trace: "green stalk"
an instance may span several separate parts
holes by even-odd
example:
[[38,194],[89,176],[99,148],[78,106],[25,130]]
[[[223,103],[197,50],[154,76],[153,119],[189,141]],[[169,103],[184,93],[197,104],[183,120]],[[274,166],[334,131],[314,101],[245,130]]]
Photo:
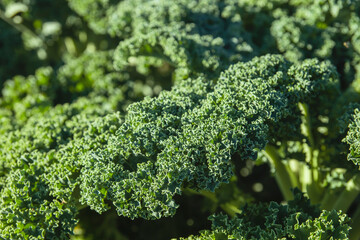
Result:
[[189,193],[191,194],[200,195],[205,197],[209,199],[214,202],[218,202],[218,200],[215,194],[215,193],[207,191],[197,191],[190,188],[186,188],[181,191]]
[[333,207],[335,204],[339,195],[341,194],[341,190],[337,189],[335,190],[330,190],[326,191],[326,192],[320,204],[321,208],[322,209],[329,210],[333,209]]
[[[207,191],[202,190],[200,191],[196,191],[192,189],[188,188],[186,188],[182,190],[191,194],[193,194],[200,195],[205,197],[217,204],[219,203],[215,193]],[[238,207],[228,202],[227,203],[219,204],[219,205],[229,216],[233,217],[237,214],[242,212],[241,210],[237,208]]]
[[315,145],[315,141],[312,133],[312,129],[311,122],[308,105],[303,103],[299,103],[299,108],[303,114],[302,121],[302,130],[303,134],[308,138],[309,143],[304,146],[306,157],[306,161],[309,165],[309,169],[305,169],[305,165],[303,173],[307,175],[305,176],[306,184],[304,187],[306,190],[313,203],[317,203],[320,202],[323,191],[320,185],[319,165],[318,156],[318,150],[314,149]]
[[284,164],[289,175],[291,180],[291,185],[294,187],[292,188],[296,187],[300,189],[301,189],[301,184],[299,180],[298,173],[299,167],[299,161],[295,160],[290,160],[290,159],[286,161],[286,165],[284,162]]
[[301,190],[304,192],[306,192],[309,185],[311,185],[312,181],[311,173],[308,165],[304,162],[301,163],[303,164],[299,164],[299,179],[301,183]]
[[360,205],[359,205],[356,210],[353,216],[352,217],[352,221],[351,225],[352,229],[350,230],[349,239],[354,240],[359,240],[360,238]]
[[77,52],[76,45],[73,39],[69,37],[65,37],[64,40],[64,44],[68,52],[73,56],[77,56],[78,53]]
[[234,217],[237,215],[235,214],[240,214],[242,211],[232,204],[230,203],[226,203],[224,204],[220,204],[220,206],[229,216]]
[[337,200],[334,205],[333,208],[337,210],[341,210],[345,213],[349,208],[352,203],[360,193],[360,175],[356,175],[348,181],[345,188],[337,199]]
[[46,46],[42,38],[37,35],[31,30],[24,25],[22,24],[18,24],[14,22],[10,17],[9,19],[1,9],[0,12],[0,18],[7,23],[17,30],[22,33],[24,33],[28,34],[39,41],[44,48],[46,48]]
[[302,130],[306,137],[308,137],[309,143],[310,143],[310,147],[312,147],[316,144],[315,143],[312,132],[311,131],[311,121],[309,112],[309,108],[307,104],[303,103],[299,103],[299,108],[301,111],[303,115],[303,123],[304,127]]
[[[303,120],[302,128],[303,134],[308,138],[309,142],[310,143],[306,145],[306,161],[311,165],[311,169],[317,169],[318,165],[318,163],[317,158],[314,158],[314,149],[315,143],[311,129],[312,129],[311,122],[308,105],[303,103],[299,103],[299,107],[303,115],[302,122]],[[318,181],[319,176],[317,171],[312,171],[312,178],[314,181]]]
[[291,190],[294,186],[292,184],[291,178],[284,163],[282,161],[275,148],[275,147],[271,146],[267,144],[264,151],[266,156],[269,160],[270,164],[274,167],[275,171],[275,178],[282,193],[285,200],[288,201],[293,199],[293,195]]

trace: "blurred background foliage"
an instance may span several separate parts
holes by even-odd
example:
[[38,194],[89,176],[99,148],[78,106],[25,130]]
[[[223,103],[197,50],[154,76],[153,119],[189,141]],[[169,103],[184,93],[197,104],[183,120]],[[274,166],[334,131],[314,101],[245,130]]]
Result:
[[[185,78],[203,75],[213,80],[231,64],[268,53],[280,53],[293,62],[315,57],[333,62],[340,74],[342,90],[346,91],[353,81],[360,77],[360,1],[322,0],[309,1],[303,0],[242,0],[178,0],[170,1],[126,0],[122,1],[108,0],[1,0],[0,5],[0,73],[0,143],[4,144],[6,137],[13,132],[28,128],[36,118],[52,118],[66,111],[54,109],[68,106],[90,112],[94,118],[118,111],[124,116],[128,105],[149,96],[155,96]],[[255,166],[252,161],[233,161],[241,163],[235,166],[235,175],[230,184],[221,187],[210,195],[185,191],[177,200],[180,206],[175,217],[152,221],[132,220],[117,216],[113,209],[100,215],[87,208],[81,210],[79,214],[80,221],[74,230],[74,239],[148,239],[166,239],[193,234],[210,226],[207,217],[230,203],[239,207],[250,201],[281,201],[281,194],[269,172],[267,165]],[[0,179],[4,177],[7,165],[0,162]]]

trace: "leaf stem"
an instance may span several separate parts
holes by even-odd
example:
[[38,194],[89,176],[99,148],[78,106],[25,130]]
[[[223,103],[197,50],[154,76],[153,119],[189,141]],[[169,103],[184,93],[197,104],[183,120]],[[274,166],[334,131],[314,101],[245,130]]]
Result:
[[347,183],[345,188],[337,199],[333,207],[333,208],[337,210],[341,210],[345,213],[349,208],[352,203],[360,193],[360,175],[356,175],[350,179]]
[[4,12],[0,9],[0,18],[11,26],[17,30],[22,33],[25,33],[30,35],[34,38],[38,40],[45,49],[46,47],[46,43],[45,45],[44,40],[27,27],[25,25],[16,23],[10,18],[7,17]]
[[[302,118],[302,123],[301,127],[302,129],[302,133],[306,136],[308,140],[308,144],[305,144],[304,148],[306,156],[306,161],[309,165],[309,173],[310,175],[306,177],[307,181],[306,182],[306,186],[304,186],[309,196],[313,200],[313,204],[314,203],[320,202],[323,192],[323,188],[320,185],[319,163],[318,154],[318,150],[315,149],[315,141],[312,132],[311,120],[310,115],[309,108],[308,104],[302,103],[297,104],[303,115]],[[307,174],[308,170],[304,168],[304,174]]]
[[275,178],[277,182],[285,200],[288,201],[293,199],[293,195],[291,190],[294,186],[292,184],[291,178],[284,163],[282,162],[281,158],[274,147],[269,144],[267,144],[264,151],[266,156],[269,160],[270,164],[274,167],[275,171]]
[[335,189],[333,190],[329,189],[329,191],[328,189],[322,199],[321,204],[320,202],[321,209],[329,210],[333,209],[333,207],[335,204],[339,195],[340,195],[342,191],[339,189]]
[[359,204],[353,216],[352,217],[352,221],[351,225],[352,229],[350,231],[349,235],[349,239],[356,240],[360,239],[360,206]]
[[299,108],[303,114],[302,121],[303,122],[302,127],[303,134],[306,136],[309,142],[310,143],[306,145],[306,161],[311,165],[312,173],[312,177],[313,181],[317,182],[319,179],[318,170],[317,172],[318,166],[318,162],[316,157],[314,157],[314,151],[315,143],[314,138],[312,132],[311,120],[310,118],[309,109],[308,105],[303,103],[299,103]]
[[[191,194],[193,194],[200,195],[205,197],[217,204],[219,203],[218,199],[215,193],[208,191],[203,190],[199,191],[194,190],[189,188],[186,188],[182,190]],[[225,202],[227,203],[222,203],[218,205],[230,216],[233,217],[238,213],[240,213],[242,212],[238,207],[234,205],[229,202]]]

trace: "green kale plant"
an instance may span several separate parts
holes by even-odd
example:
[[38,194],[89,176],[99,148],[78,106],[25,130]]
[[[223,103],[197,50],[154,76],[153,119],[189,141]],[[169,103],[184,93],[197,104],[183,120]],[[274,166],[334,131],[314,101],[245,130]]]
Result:
[[3,0],[0,6],[0,239],[180,239],[343,239],[358,240],[360,236],[360,74],[360,2],[355,0],[260,0],[173,0],[50,0]]

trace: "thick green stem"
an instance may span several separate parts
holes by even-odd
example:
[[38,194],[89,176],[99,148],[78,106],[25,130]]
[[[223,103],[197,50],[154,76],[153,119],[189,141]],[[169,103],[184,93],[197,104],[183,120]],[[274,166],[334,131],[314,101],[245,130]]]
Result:
[[315,143],[311,129],[311,121],[309,112],[309,108],[307,104],[301,103],[299,103],[299,107],[302,113],[304,118],[303,121],[303,130],[305,135],[308,139],[309,140],[309,144],[311,148],[315,146]]
[[297,187],[297,188],[301,189],[301,184],[299,180],[298,171],[300,166],[299,165],[299,161],[291,159],[288,159],[286,162],[286,164],[284,164],[289,175],[291,180],[291,184],[293,188]]
[[64,43],[67,50],[72,56],[77,56],[78,52],[77,51],[76,45],[73,39],[69,37],[65,37],[64,39]]
[[45,49],[46,47],[46,46],[42,38],[41,38],[37,35],[31,30],[24,25],[15,23],[10,17],[9,19],[1,9],[0,12],[0,18],[7,23],[17,30],[22,33],[25,33],[38,40]]
[[312,132],[311,120],[310,118],[309,109],[308,105],[303,103],[299,103],[299,107],[303,115],[302,121],[303,121],[302,127],[302,131],[304,135],[308,138],[309,144],[306,145],[306,150],[305,148],[306,154],[306,161],[310,164],[312,171],[312,177],[313,181],[317,182],[319,178],[318,171],[317,172],[318,166],[318,162],[317,157],[314,157],[314,149],[315,143]]
[[341,210],[345,213],[349,208],[352,203],[359,194],[360,192],[360,176],[356,174],[353,178],[348,181],[345,188],[337,199],[337,200],[334,205],[333,208],[337,210]]
[[318,152],[315,148],[315,141],[312,133],[312,129],[310,116],[309,109],[308,105],[303,103],[299,103],[299,107],[303,115],[302,120],[302,133],[306,136],[308,140],[308,144],[305,145],[304,148],[306,156],[306,161],[309,165],[309,170],[310,175],[308,175],[308,170],[304,169],[304,174],[307,174],[306,179],[306,184],[304,187],[308,193],[309,197],[311,198],[313,203],[317,203],[320,202],[322,194],[323,194],[323,190],[320,185],[320,177],[318,169],[319,169]]
[[354,240],[359,240],[360,238],[360,205],[359,205],[356,210],[353,216],[352,217],[352,223],[351,225],[352,229],[350,230],[349,239]]
[[329,210],[333,209],[333,207],[335,204],[339,195],[341,194],[341,192],[338,188],[337,190],[330,190],[326,191],[326,192],[321,202],[321,209]]
[[220,204],[220,206],[228,215],[232,217],[236,216],[236,214],[240,214],[242,211],[232,204],[230,203],[226,203],[224,204]]
[[[207,191],[202,190],[200,191],[196,191],[192,189],[188,188],[182,190],[185,192],[187,192],[191,194],[194,194],[203,196],[218,204],[219,202],[217,197],[215,193]],[[229,202],[220,204],[219,205],[229,216],[234,217],[236,214],[241,213],[241,210],[237,208],[238,207],[234,205]]]
[[288,201],[293,199],[293,195],[291,190],[294,186],[292,184],[291,178],[284,163],[282,161],[275,148],[275,147],[272,146],[268,144],[265,148],[265,154],[269,160],[271,165],[274,167],[275,171],[275,178],[277,182],[285,200]]
[[190,188],[186,188],[181,191],[189,193],[191,194],[200,195],[205,197],[209,199],[214,202],[217,202],[218,201],[216,197],[215,193],[207,191],[197,191]]
[[304,162],[301,163],[303,164],[299,164],[299,180],[301,183],[301,189],[304,193],[305,192],[307,191],[307,187],[312,183],[312,179],[310,170],[308,165]]

